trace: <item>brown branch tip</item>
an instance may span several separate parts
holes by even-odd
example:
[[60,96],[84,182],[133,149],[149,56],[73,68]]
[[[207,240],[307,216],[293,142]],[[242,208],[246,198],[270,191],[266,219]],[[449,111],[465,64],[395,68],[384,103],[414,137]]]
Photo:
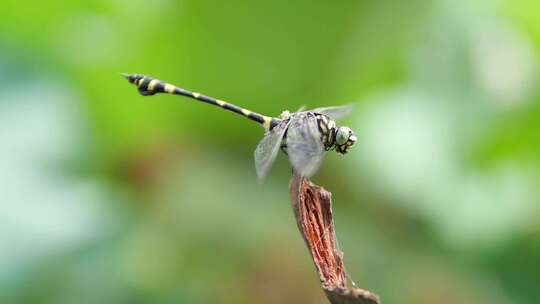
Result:
[[331,304],[380,304],[378,295],[366,290],[354,287],[349,287],[347,283],[347,275],[344,268],[343,259],[343,252],[337,249],[331,206],[331,193],[313,183],[309,180],[293,172],[290,187],[290,197],[299,230],[309,250],[319,276],[322,287]]

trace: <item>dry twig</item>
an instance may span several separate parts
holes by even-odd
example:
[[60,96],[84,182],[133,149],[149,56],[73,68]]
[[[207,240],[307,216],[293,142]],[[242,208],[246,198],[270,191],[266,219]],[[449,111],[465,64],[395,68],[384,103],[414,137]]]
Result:
[[309,180],[294,173],[290,185],[290,196],[298,227],[304,239],[312,257],[320,279],[322,287],[327,297],[332,304],[379,304],[379,297],[375,294],[365,290],[353,287],[348,287],[346,274],[343,263],[343,253],[337,249],[331,206],[331,193],[322,188],[315,185]]

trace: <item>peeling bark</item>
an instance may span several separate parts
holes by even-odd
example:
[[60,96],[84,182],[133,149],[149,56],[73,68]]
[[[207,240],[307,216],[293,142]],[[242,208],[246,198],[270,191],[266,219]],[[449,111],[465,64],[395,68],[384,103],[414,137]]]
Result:
[[321,285],[327,297],[332,304],[379,304],[379,297],[375,294],[365,290],[348,286],[343,261],[343,253],[337,249],[331,206],[331,193],[320,187],[315,185],[307,179],[294,172],[290,185],[290,196],[298,227],[310,252],[321,281]]

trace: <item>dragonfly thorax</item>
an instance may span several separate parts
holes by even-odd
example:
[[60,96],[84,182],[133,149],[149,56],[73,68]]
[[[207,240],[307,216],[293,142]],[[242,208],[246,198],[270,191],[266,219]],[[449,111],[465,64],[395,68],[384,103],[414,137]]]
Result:
[[357,139],[353,131],[349,127],[343,126],[337,126],[334,120],[326,115],[319,114],[317,118],[318,122],[319,130],[321,134],[321,140],[326,150],[331,150],[335,149],[337,153],[343,154],[347,153],[351,146],[355,143]]

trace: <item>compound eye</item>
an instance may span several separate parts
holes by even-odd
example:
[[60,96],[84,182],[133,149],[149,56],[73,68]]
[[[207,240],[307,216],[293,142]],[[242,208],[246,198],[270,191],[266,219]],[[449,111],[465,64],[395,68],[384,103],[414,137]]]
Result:
[[342,145],[346,143],[348,140],[351,133],[352,135],[352,131],[350,128],[346,127],[339,127],[337,131],[336,138],[336,142],[338,145]]

